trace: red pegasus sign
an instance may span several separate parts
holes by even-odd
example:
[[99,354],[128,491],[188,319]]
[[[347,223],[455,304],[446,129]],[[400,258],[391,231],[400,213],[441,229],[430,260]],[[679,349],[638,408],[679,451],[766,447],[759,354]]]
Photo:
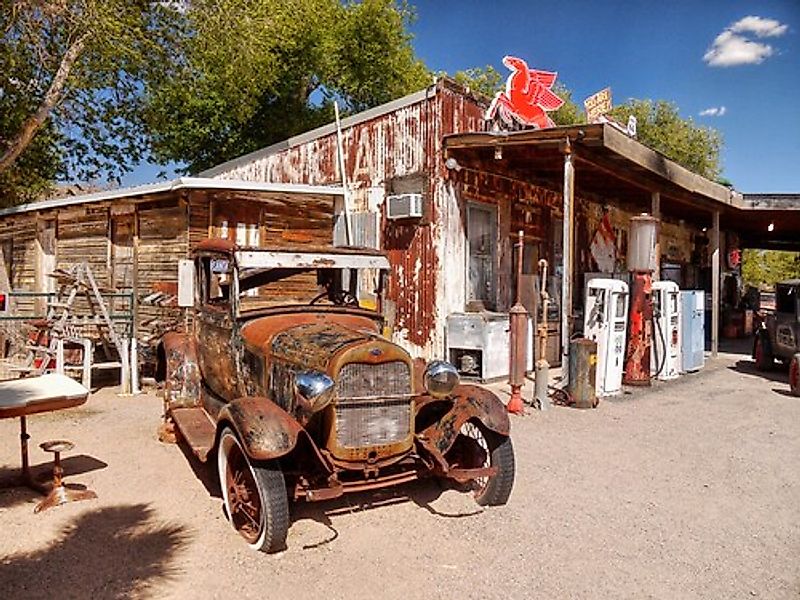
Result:
[[546,113],[560,108],[564,101],[555,94],[551,89],[557,77],[557,73],[530,69],[524,60],[510,56],[505,56],[502,63],[512,71],[507,80],[505,92],[498,92],[487,111],[485,118],[491,121],[499,111],[500,117],[509,125],[513,125],[513,119],[526,126],[533,126],[540,129],[556,126]]

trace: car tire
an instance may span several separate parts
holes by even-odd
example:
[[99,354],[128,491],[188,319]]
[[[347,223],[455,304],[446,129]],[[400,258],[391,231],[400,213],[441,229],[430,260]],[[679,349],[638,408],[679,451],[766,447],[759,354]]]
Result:
[[487,453],[488,466],[497,467],[497,473],[484,481],[476,480],[474,485],[475,501],[482,506],[496,506],[506,504],[513,487],[515,476],[515,458],[512,443],[510,437],[498,434],[486,428],[481,424],[467,421],[462,428],[461,434],[476,440],[483,450]]
[[766,335],[760,334],[756,337],[754,352],[754,356],[756,368],[760,371],[765,371],[771,369],[774,365],[774,359],[769,342],[765,339]]
[[800,353],[798,353],[793,356],[789,366],[789,381],[791,393],[795,396],[800,397]]
[[226,427],[220,437],[218,447],[218,470],[225,508],[229,519],[232,525],[253,549],[271,553],[284,549],[289,525],[288,501],[283,473],[275,460],[257,464],[248,457],[238,437],[231,429]]

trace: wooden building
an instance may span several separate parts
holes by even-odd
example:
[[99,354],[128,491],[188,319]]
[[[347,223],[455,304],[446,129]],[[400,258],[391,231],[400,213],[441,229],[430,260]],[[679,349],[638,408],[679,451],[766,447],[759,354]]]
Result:
[[[760,209],[731,189],[698,176],[607,124],[512,132],[490,131],[492,124],[483,121],[487,102],[450,80],[443,79],[427,89],[342,120],[348,210],[357,222],[379,223],[376,245],[387,252],[392,268],[386,304],[394,339],[416,355],[430,358],[447,356],[448,320],[457,315],[483,314],[491,317],[506,314],[514,299],[514,242],[519,231],[524,232],[524,288],[531,291],[538,258],[547,258],[551,268],[550,292],[561,312],[553,316],[553,363],[566,351],[570,334],[580,327],[585,275],[600,272],[625,278],[628,222],[632,216],[648,211],[661,219],[659,242],[661,276],[677,280],[682,287],[704,289],[714,296],[714,339],[716,345],[720,280],[726,269],[736,269],[719,258],[741,245],[737,231],[746,230],[748,243],[758,243],[758,233],[749,229]],[[214,167],[200,174],[211,178],[321,185],[342,182],[337,159],[337,128],[332,123]],[[387,212],[387,198],[407,193],[420,194],[424,204],[421,218],[394,220]],[[611,240],[611,261],[598,259],[592,248],[598,232]]]
[[172,181],[38,202],[0,210],[0,267],[7,278],[6,283],[11,301],[2,323],[7,328],[21,319],[45,315],[47,298],[30,294],[54,292],[56,283],[49,273],[86,261],[100,286],[134,294],[129,334],[144,342],[157,336],[161,327],[181,322],[179,311],[169,302],[143,302],[157,291],[165,298],[176,294],[178,259],[186,257],[198,242],[208,237],[224,237],[245,245],[269,245],[275,247],[330,244],[333,238],[334,208],[341,201],[342,191],[340,187],[228,181],[198,178],[183,178]]

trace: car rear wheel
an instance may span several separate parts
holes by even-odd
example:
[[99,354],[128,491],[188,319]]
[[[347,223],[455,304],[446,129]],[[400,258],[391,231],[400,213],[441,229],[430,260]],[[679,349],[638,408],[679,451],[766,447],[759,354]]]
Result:
[[800,397],[800,353],[794,355],[790,363],[789,370],[789,376],[790,390],[793,395]]
[[476,445],[476,455],[481,457],[474,462],[482,464],[470,464],[472,468],[495,467],[498,471],[490,477],[477,478],[472,482],[476,501],[481,506],[502,505],[506,503],[512,490],[515,476],[515,460],[512,443],[508,436],[503,436],[485,428],[480,423],[468,422],[461,427],[460,434],[472,440]]
[[774,358],[768,343],[765,339],[765,335],[758,335],[755,342],[754,356],[757,369],[763,371],[770,369],[774,364]]
[[218,468],[223,497],[230,522],[252,549],[267,552],[275,552],[284,549],[289,525],[288,503],[284,477],[276,461],[254,464],[248,457],[235,433],[230,428],[225,428],[220,438],[218,453]]

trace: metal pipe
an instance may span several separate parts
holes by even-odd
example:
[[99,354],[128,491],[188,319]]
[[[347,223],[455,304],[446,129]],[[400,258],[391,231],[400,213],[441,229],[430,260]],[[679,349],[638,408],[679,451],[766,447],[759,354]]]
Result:
[[713,216],[711,245],[712,253],[712,302],[711,345],[711,357],[716,358],[718,353],[719,337],[720,280],[720,211],[714,211]]
[[546,357],[547,341],[547,318],[549,295],[547,291],[547,270],[548,264],[545,259],[540,259],[538,264],[541,271],[541,278],[540,295],[542,306],[541,318],[539,319],[538,330],[538,345],[537,358],[535,366],[535,377],[534,404],[541,410],[546,410],[550,407],[548,387],[549,389],[549,364]]
[[571,330],[572,302],[573,290],[573,263],[574,169],[571,146],[568,137],[563,148],[564,158],[563,206],[562,265],[563,263],[561,289],[561,341],[562,365],[567,365]]
[[336,123],[337,139],[338,162],[341,175],[341,180],[343,191],[343,204],[345,220],[346,237],[347,245],[353,245],[353,239],[349,208],[349,195],[345,165],[345,161],[343,139],[343,135],[341,125],[338,102],[334,100],[335,119]]
[[524,248],[524,234],[521,229],[518,233],[517,252],[516,302],[509,312],[510,337],[509,368],[509,382],[511,389],[511,396],[508,406],[509,412],[520,414],[524,411],[521,395],[521,389],[525,379],[527,352],[527,338],[528,314],[521,302],[521,287],[522,267]]

